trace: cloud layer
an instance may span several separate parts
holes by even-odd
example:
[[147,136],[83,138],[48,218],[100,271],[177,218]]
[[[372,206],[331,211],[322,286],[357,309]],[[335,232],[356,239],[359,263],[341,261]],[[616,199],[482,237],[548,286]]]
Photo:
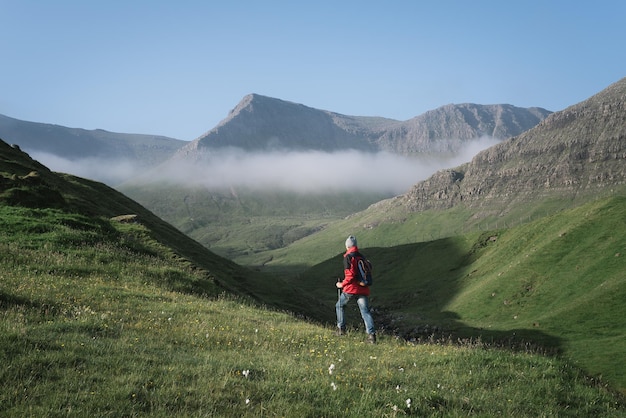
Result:
[[53,155],[33,152],[32,156],[53,170],[101,181],[111,185],[116,185],[128,180],[153,183],[162,182],[184,187],[204,187],[211,189],[242,186],[258,189],[286,190],[307,193],[316,193],[349,189],[354,190],[368,190],[398,194],[403,193],[416,183],[427,178],[438,170],[457,166],[468,161],[480,151],[499,142],[489,137],[479,140],[467,142],[455,155],[447,158],[425,157],[406,157],[386,152],[370,153],[348,150],[329,153],[317,151],[271,151],[260,153],[251,153],[233,149],[210,152],[199,164],[186,161],[171,161],[146,175],[145,169],[135,166],[128,160],[100,160],[93,158],[70,160]]

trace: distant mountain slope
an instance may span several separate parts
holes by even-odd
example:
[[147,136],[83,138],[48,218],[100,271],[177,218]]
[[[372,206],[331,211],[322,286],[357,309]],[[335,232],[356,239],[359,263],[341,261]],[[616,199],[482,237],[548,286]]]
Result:
[[91,158],[110,160],[121,159],[129,160],[141,167],[153,166],[167,159],[178,149],[186,143],[186,141],[155,135],[116,133],[103,130],[88,130],[76,128],[70,128],[57,125],[24,121],[0,115],[0,138],[9,143],[18,145],[24,150],[30,153],[38,152],[52,154],[72,161]]
[[626,182],[626,77],[587,100],[551,115],[534,128],[477,154],[470,162],[454,169],[441,171],[430,178],[417,184],[400,200],[410,212],[431,209],[444,209],[462,203],[471,207],[486,207],[498,202],[512,204],[553,195],[574,198],[580,195],[591,194],[615,186],[623,186]]
[[279,149],[333,151],[341,149],[360,149],[366,151],[387,151],[404,154],[455,151],[458,142],[488,136],[500,139],[519,134],[535,125],[552,112],[539,108],[524,109],[508,105],[490,105],[486,106],[473,104],[447,105],[404,122],[378,117],[364,117],[343,115],[257,94],[249,94],[214,128],[182,148],[178,153],[178,157],[194,157],[194,153],[204,150],[232,147],[253,151]]
[[521,108],[506,104],[494,105],[481,105],[469,103],[464,104],[449,104],[427,112],[391,128],[386,130],[376,141],[379,148],[399,153],[455,151],[461,142],[487,136],[498,139],[504,139],[517,135],[535,126],[552,113],[539,107]]

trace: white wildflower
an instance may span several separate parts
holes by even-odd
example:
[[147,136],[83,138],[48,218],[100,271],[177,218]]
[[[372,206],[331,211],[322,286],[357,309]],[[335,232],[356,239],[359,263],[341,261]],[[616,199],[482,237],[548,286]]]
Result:
[[242,373],[243,376],[247,378],[249,377],[250,371],[251,370],[243,370]]
[[337,389],[337,384],[336,386],[335,382],[331,382],[331,386],[334,391],[338,390]]
[[406,399],[405,403],[406,401],[406,404],[407,408],[411,408],[411,399],[409,398],[407,399]]
[[329,374],[333,374],[333,372],[335,369],[335,364],[331,364],[328,370]]

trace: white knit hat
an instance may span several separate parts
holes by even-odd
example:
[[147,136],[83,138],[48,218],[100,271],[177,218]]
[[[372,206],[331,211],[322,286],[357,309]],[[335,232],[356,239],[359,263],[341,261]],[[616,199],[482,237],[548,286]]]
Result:
[[345,244],[346,248],[350,248],[355,246],[357,245],[357,241],[355,237],[352,235],[350,235],[346,240]]

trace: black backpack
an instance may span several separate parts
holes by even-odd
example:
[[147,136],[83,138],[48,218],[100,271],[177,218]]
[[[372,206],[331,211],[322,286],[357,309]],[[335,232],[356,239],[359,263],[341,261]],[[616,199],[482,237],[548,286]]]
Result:
[[355,258],[358,272],[356,279],[357,279],[359,285],[365,287],[373,285],[372,267],[372,263],[359,252],[348,254],[348,261],[351,262],[351,258]]

